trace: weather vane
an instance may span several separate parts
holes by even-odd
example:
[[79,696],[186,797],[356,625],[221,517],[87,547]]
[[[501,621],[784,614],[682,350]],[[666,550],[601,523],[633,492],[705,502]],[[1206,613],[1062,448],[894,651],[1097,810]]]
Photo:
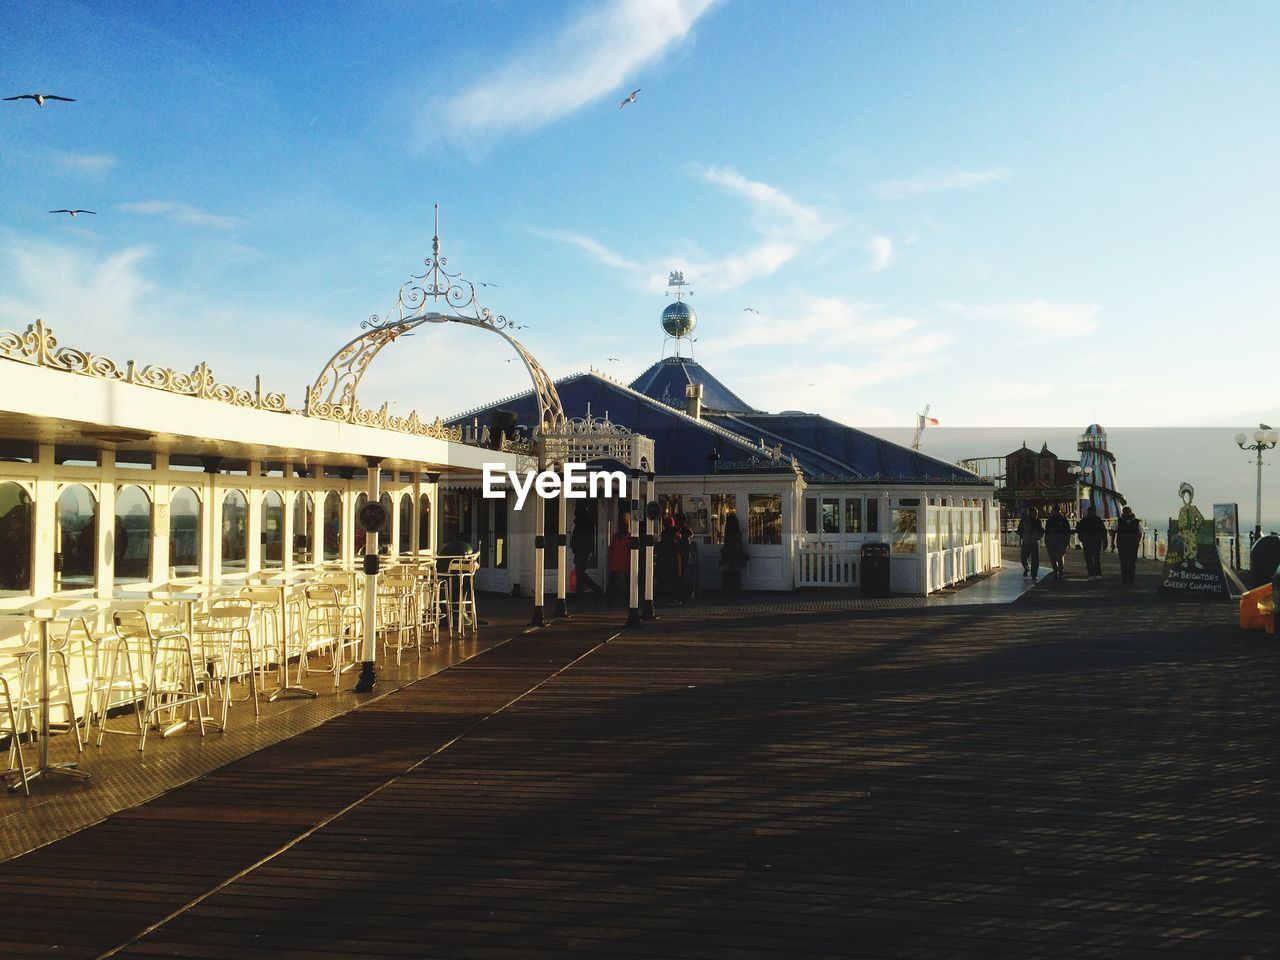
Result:
[[675,294],[678,300],[682,299],[684,295],[693,295],[693,290],[684,291],[684,289],[688,284],[684,276],[683,271],[674,270],[669,273],[668,288],[675,288]]

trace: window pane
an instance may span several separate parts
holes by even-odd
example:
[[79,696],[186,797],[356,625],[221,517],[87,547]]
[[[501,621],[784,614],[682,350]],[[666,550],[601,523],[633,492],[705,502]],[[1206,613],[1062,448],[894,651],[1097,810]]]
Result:
[[[661,510],[661,518],[671,517],[674,518],[678,515],[683,512],[682,498],[682,494],[658,494],[658,500]],[[662,524],[659,520],[658,528],[662,530]]]
[[295,496],[293,507],[293,564],[298,565],[313,563],[312,540],[312,533],[314,521],[314,502],[311,494],[303,492]]
[[263,569],[282,569],[284,552],[284,506],[282,496],[276,491],[267,491],[263,497],[261,511],[261,536],[262,554],[261,561]]
[[428,494],[422,493],[419,499],[419,549],[425,551],[431,549],[431,539],[430,535],[432,511],[430,498]]
[[0,486],[0,591],[11,591],[21,593],[30,593],[32,589],[33,529],[32,524],[32,501],[24,488],[14,482],[2,482]]
[[867,533],[879,533],[879,503],[878,499],[869,497],[866,501],[866,529]]
[[838,498],[823,498],[822,503],[822,530],[824,534],[840,533],[840,502]]
[[491,501],[493,510],[494,564],[496,568],[503,569],[507,567],[508,560],[506,548],[508,536],[507,521],[507,503],[505,499],[495,499]]
[[782,541],[781,494],[748,494],[748,514],[749,542],[753,544],[768,545],[779,545]]
[[709,531],[709,498],[704,495],[691,495],[684,498],[684,505],[687,524],[693,537],[705,537]]
[[817,498],[809,497],[805,499],[805,534],[817,534],[819,529],[818,522],[818,502]]
[[382,493],[379,499],[379,503],[383,507],[386,520],[378,531],[381,538],[379,542],[380,551],[384,552],[389,546],[392,527],[395,514],[395,510],[392,498],[389,493]]
[[326,496],[324,502],[323,525],[323,560],[338,560],[341,555],[341,527],[342,505],[340,493],[331,490]]
[[193,489],[183,487],[173,490],[170,497],[169,520],[169,554],[170,576],[175,578],[198,576],[201,572],[201,504]]
[[352,532],[352,538],[354,556],[359,557],[365,555],[365,532],[359,521],[359,514],[368,501],[368,496],[364,493],[359,493],[356,498],[352,518],[353,525]]
[[404,553],[410,552],[412,548],[413,516],[413,498],[411,493],[405,493],[400,497],[398,523],[399,552]]
[[893,538],[892,551],[896,553],[917,553],[917,512],[913,509],[895,509],[890,512],[893,525]]
[[717,544],[723,544],[725,520],[729,514],[736,514],[736,494],[712,494],[710,502],[710,523],[712,543]]
[[221,574],[243,573],[246,568],[247,544],[247,501],[243,493],[233,489],[224,496],[222,508],[222,553]]
[[845,502],[845,533],[857,534],[862,532],[862,498],[848,498]]
[[59,542],[56,553],[56,584],[58,589],[77,589],[92,586],[96,575],[96,525],[97,502],[93,495],[85,486],[77,484],[69,487],[60,495],[58,504],[59,524]]
[[114,583],[119,584],[143,582],[150,578],[150,561],[152,533],[152,504],[145,491],[140,486],[132,485],[118,491],[115,504],[114,533]]

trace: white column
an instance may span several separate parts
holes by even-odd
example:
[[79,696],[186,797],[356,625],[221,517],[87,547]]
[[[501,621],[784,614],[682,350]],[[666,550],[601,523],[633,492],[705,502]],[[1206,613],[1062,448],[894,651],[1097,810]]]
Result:
[[557,598],[554,615],[562,617],[567,615],[566,601],[568,576],[567,561],[567,499],[565,495],[567,480],[565,472],[566,465],[561,465],[561,483],[557,498],[557,536],[556,540],[557,560]]

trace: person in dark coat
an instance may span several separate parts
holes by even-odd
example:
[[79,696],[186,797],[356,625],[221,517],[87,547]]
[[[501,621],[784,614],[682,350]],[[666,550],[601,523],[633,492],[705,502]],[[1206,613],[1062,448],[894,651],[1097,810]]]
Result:
[[1136,562],[1138,550],[1143,536],[1143,529],[1140,521],[1133,513],[1132,509],[1126,505],[1117,521],[1115,539],[1120,561],[1122,584],[1132,584],[1136,582]]
[[1022,564],[1024,568],[1024,575],[1037,579],[1039,566],[1039,544],[1044,535],[1044,528],[1039,518],[1037,509],[1032,507],[1020,522],[1018,528],[1018,534],[1021,546],[1020,555]]
[[611,604],[620,598],[625,603],[629,603],[630,584],[629,580],[631,553],[630,514],[625,512],[620,515],[618,529],[611,538],[609,549],[609,569],[607,597]]
[[1102,580],[1101,569],[1101,553],[1106,545],[1107,531],[1104,523],[1097,515],[1097,507],[1089,506],[1086,516],[1080,519],[1076,526],[1076,533],[1083,549],[1088,578],[1092,581]]
[[690,583],[691,577],[690,564],[695,548],[693,542],[693,535],[685,514],[679,513],[676,517],[677,549],[678,564],[677,579],[677,598],[682,602],[686,602],[691,594]]
[[722,547],[720,557],[722,584],[726,592],[734,594],[739,592],[741,585],[741,573],[749,561],[736,513],[729,513],[725,518]]
[[1056,580],[1061,583],[1065,578],[1064,557],[1070,541],[1071,531],[1070,523],[1062,513],[1059,506],[1055,504],[1052,508],[1049,516],[1046,521],[1044,539]]
[[575,577],[575,595],[580,599],[585,590],[590,589],[595,600],[599,600],[605,591],[591,578],[589,570],[596,547],[595,521],[591,510],[580,501],[575,510],[574,526],[569,545],[573,554]]
[[663,528],[655,547],[655,577],[657,581],[657,593],[668,598],[675,603],[681,603],[679,577],[680,573],[679,562],[679,538],[674,518],[669,516],[663,519]]

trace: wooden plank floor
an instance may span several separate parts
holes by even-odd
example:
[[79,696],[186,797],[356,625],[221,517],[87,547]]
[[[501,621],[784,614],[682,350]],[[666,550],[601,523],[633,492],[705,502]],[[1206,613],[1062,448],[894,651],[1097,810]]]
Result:
[[1012,606],[665,619],[607,642],[613,623],[588,614],[516,640],[5,866],[0,879],[0,956],[294,958],[628,956],[632,957],[1253,956],[1280,954],[1280,710],[1280,645],[1263,635],[1237,632],[1230,607],[1160,603],[1149,569],[1136,589],[1081,581],[1042,584]]

